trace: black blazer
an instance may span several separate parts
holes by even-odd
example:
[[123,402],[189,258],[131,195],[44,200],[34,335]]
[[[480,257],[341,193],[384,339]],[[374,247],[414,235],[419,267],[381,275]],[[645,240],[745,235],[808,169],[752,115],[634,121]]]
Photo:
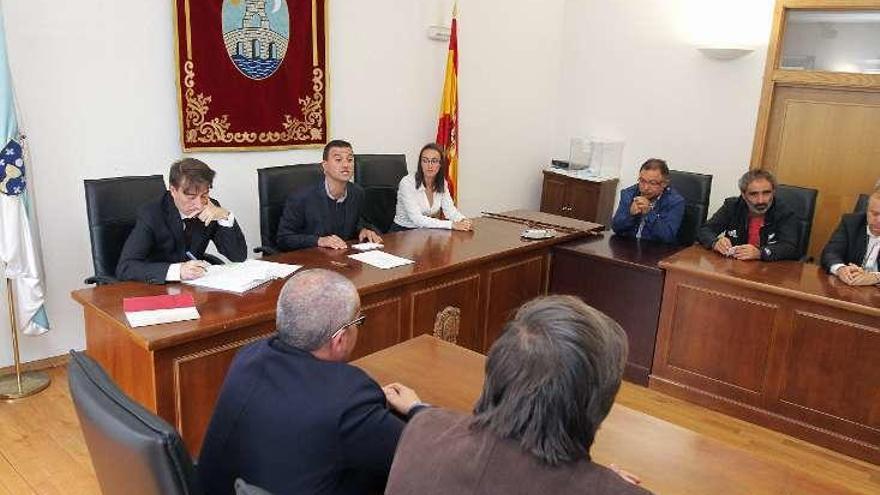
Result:
[[[765,261],[794,260],[798,259],[798,218],[787,206],[775,198],[771,207],[765,214],[764,224],[760,231],[760,243],[761,259]],[[698,231],[698,240],[706,249],[711,249],[719,234],[724,233],[731,241],[734,246],[748,243],[748,233],[749,211],[748,206],[741,196],[726,198],[722,206]]]
[[843,214],[839,224],[821,253],[821,266],[830,272],[831,266],[840,263],[844,264],[853,263],[860,266],[865,258],[868,241],[866,213]]
[[251,344],[238,352],[224,381],[202,447],[198,463],[199,474],[208,495],[233,494],[234,479],[239,477],[274,494],[365,494],[371,491],[382,492],[404,422],[387,409],[385,396],[379,386],[362,370],[346,363],[320,360],[309,353],[292,347],[275,337]]
[[[161,197],[142,206],[139,211],[137,221],[122,250],[116,271],[117,279],[143,281],[150,283],[164,283],[169,264],[187,261],[183,223],[179,212],[167,190]],[[223,227],[214,222],[206,227],[198,221],[194,229],[190,251],[197,258],[202,258],[210,241],[214,242],[219,252],[232,261],[244,261],[247,256],[247,248],[245,238],[236,220],[232,227]],[[220,206],[218,202],[212,199],[213,204]]]
[[328,197],[326,193],[324,178],[313,186],[304,188],[292,194],[287,198],[282,216],[277,230],[276,243],[280,250],[287,251],[316,246],[319,236],[336,235],[345,240],[356,238],[362,228],[376,230],[363,219],[365,193],[362,187],[355,183],[347,182],[347,197],[343,204],[344,212],[344,229],[340,232],[333,231],[331,223]]

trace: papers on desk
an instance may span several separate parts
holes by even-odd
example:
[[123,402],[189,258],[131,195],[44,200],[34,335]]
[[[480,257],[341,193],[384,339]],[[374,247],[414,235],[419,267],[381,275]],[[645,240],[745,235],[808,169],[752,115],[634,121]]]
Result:
[[351,245],[352,248],[362,252],[375,249],[381,249],[385,246],[381,243],[367,242],[356,244]]
[[197,279],[184,281],[184,283],[195,286],[239,293],[239,294],[275,279],[287,278],[302,266],[300,265],[292,265],[251,259],[241,263],[233,263],[222,265],[210,265],[206,275]]
[[374,250],[348,256],[351,258],[380,269],[389,269],[414,263],[414,261],[386,253],[382,251],[376,251]]
[[196,319],[200,318],[192,294],[179,294],[175,295],[166,295],[123,298],[123,309],[132,328],[172,322]]

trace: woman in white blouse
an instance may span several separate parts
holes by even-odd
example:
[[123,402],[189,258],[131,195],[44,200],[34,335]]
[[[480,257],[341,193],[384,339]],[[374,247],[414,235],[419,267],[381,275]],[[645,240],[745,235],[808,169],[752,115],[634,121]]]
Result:
[[[415,173],[402,177],[398,188],[396,213],[391,231],[395,231],[419,228],[436,228],[460,230],[472,230],[472,223],[460,213],[454,204],[445,179],[447,166],[441,147],[435,143],[429,143],[422,148],[419,157],[419,165]],[[446,220],[442,220],[437,217],[441,209]]]

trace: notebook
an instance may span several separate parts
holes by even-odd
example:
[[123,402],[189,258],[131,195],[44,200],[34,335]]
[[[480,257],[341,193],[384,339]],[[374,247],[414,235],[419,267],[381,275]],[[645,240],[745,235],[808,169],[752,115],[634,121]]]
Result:
[[286,278],[302,267],[299,265],[292,265],[261,260],[250,259],[240,263],[231,263],[223,265],[212,265],[207,269],[207,274],[197,279],[184,281],[184,283],[195,286],[238,293],[242,293],[272,280]]

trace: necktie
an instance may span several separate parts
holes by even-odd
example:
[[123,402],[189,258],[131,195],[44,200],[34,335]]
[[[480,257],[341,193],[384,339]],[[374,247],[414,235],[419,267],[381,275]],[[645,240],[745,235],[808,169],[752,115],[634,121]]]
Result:
[[185,249],[188,251],[191,249],[192,245],[193,234],[198,227],[199,219],[195,217],[183,219],[183,225],[185,245]]

